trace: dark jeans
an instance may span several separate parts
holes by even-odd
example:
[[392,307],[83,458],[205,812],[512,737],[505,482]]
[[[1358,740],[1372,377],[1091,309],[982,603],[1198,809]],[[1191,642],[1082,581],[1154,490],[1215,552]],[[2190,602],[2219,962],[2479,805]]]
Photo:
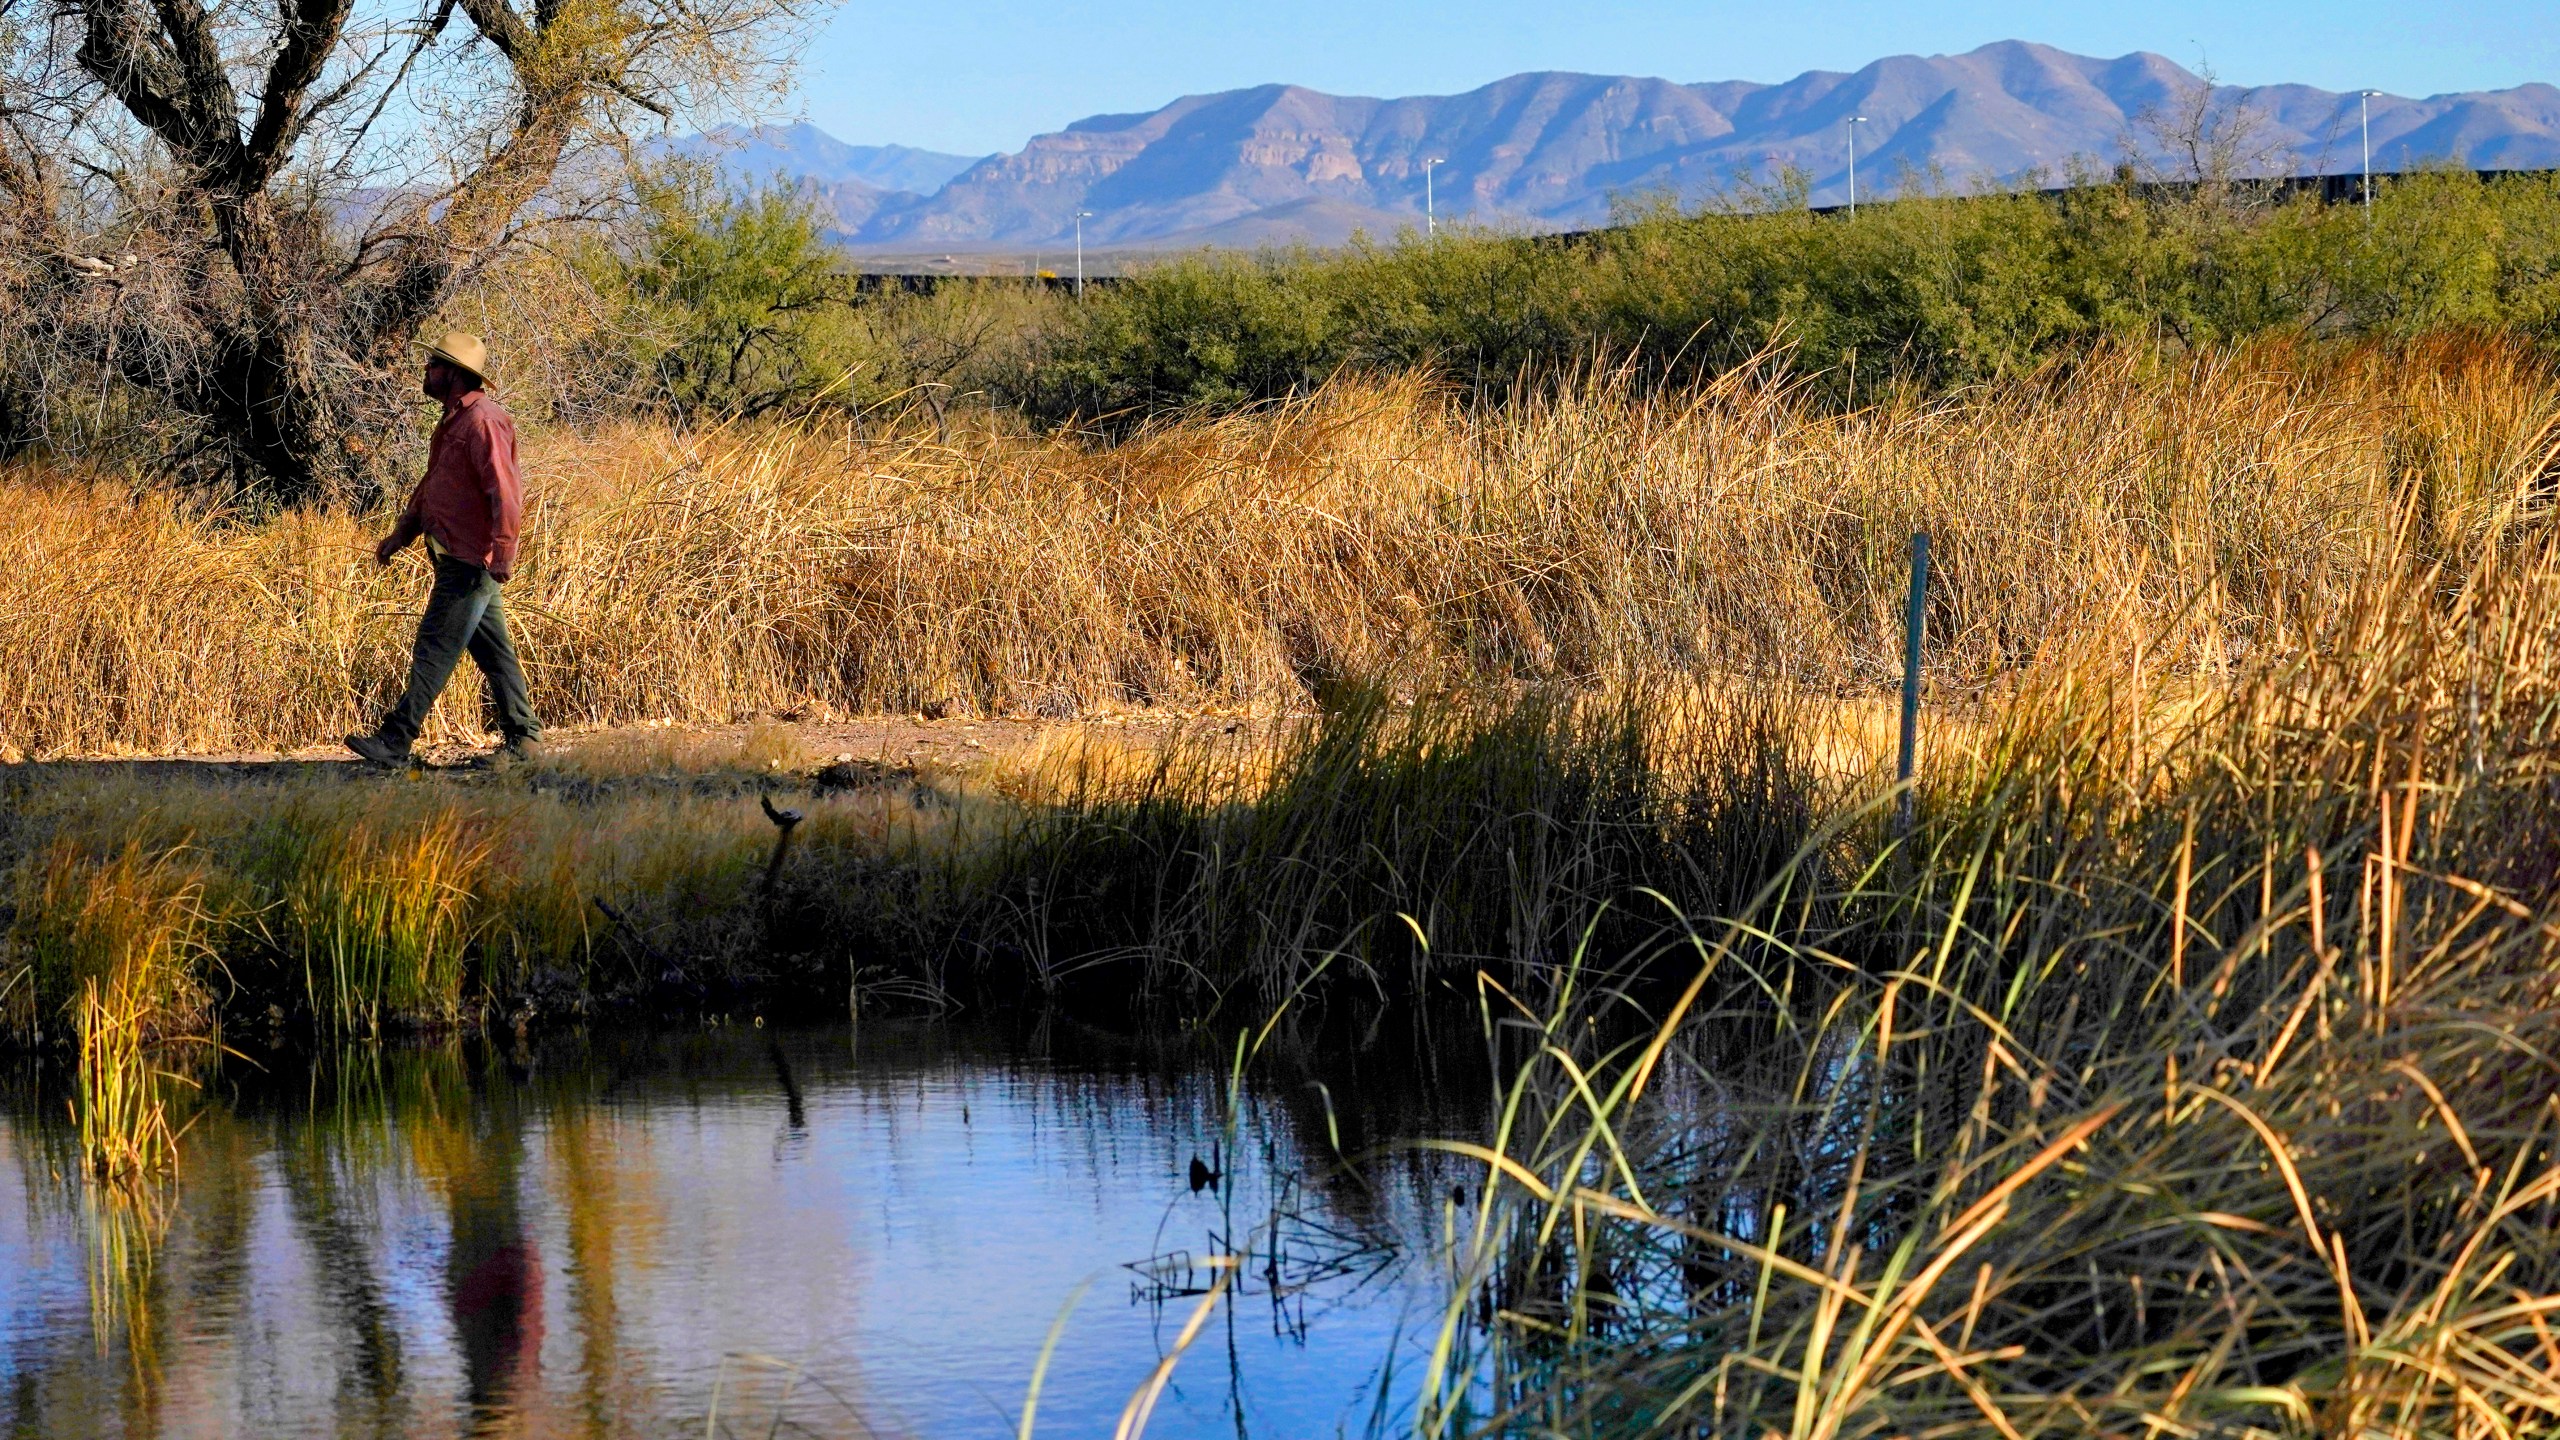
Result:
[[380,725],[378,738],[403,751],[416,741],[428,715],[466,649],[483,673],[499,730],[509,744],[537,739],[541,728],[530,707],[524,678],[505,620],[498,582],[484,569],[447,556],[434,557],[435,582],[418,628],[406,692]]

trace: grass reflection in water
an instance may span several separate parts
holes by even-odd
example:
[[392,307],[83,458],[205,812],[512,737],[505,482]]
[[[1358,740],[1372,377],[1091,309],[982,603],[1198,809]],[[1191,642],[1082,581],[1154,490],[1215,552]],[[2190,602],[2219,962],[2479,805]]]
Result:
[[[1397,1336],[1425,1332],[1443,1293],[1429,1266],[1404,1263],[1428,1245],[1447,1186],[1426,1158],[1390,1159],[1356,1176],[1333,1159],[1336,1137],[1365,1148],[1412,1123],[1468,1124],[1481,1078],[1415,1075],[1415,1043],[1340,1046],[1275,1040],[1230,1100],[1226,1070],[1055,1025],[1015,1034],[901,1025],[786,1033],[742,1026],[524,1043],[355,1048],[312,1065],[207,1064],[205,1098],[157,1210],[97,1208],[57,1101],[21,1082],[0,1117],[0,1187],[20,1192],[30,1224],[0,1231],[0,1263],[28,1280],[0,1321],[0,1413],[41,1433],[660,1434],[1012,1434],[1057,1307],[1087,1285],[1046,1359],[1038,1432],[1110,1434],[1195,1315],[1203,1320],[1155,1397],[1148,1435],[1325,1433],[1364,1421],[1381,1373],[1419,1373]],[[1186,1167],[1214,1153],[1224,1173],[1194,1192]],[[1232,1282],[1203,1307],[1213,1269]]]

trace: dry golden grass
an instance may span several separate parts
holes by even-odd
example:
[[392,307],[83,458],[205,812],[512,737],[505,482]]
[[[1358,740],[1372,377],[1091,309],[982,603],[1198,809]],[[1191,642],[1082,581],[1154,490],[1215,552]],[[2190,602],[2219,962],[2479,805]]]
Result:
[[707,732],[663,721],[583,739],[578,744],[545,747],[523,767],[533,774],[571,780],[604,781],[666,775],[725,775],[796,774],[810,768],[813,759],[800,735],[787,725],[759,721],[740,729]]
[[2107,631],[2061,636],[2032,678],[1941,737],[1910,835],[1841,813],[1746,905],[1691,917],[1674,946],[1685,994],[1613,984],[1627,957],[1595,950],[1580,984],[1544,1010],[1491,1001],[1532,1036],[1491,1144],[1452,1144],[1487,1165],[1460,1274],[1430,1381],[1442,1433],[1628,1436],[2070,1435],[2508,1437],[2550,1434],[2560,1418],[2560,1060],[2560,807],[2548,741],[2560,688],[2560,543],[2545,519],[2451,573],[2418,552],[2360,584],[2297,652],[2247,667],[2214,692],[2159,688]]
[[[1413,687],[1719,671],[1830,687],[1882,685],[1896,670],[1905,537],[1931,530],[1942,582],[1929,624],[1938,675],[1957,685],[2016,668],[2058,633],[2099,628],[2166,648],[2146,663],[2194,674],[2293,643],[2389,553],[2460,559],[2512,522],[2550,471],[2560,386],[2532,354],[2501,342],[2452,340],[2342,351],[2278,346],[2172,364],[2101,356],[2032,386],[1833,416],[1771,374],[1737,375],[1694,397],[1639,397],[1603,380],[1506,411],[1468,412],[1423,380],[1360,383],[1264,414],[1160,426],[1110,449],[964,427],[950,436],[774,430],[549,432],[528,443],[534,500],[523,572],[508,593],[542,713],[555,725],[733,722],[769,713],[893,713],[947,698],[964,711],[1054,714],[1134,704],[1296,706],[1335,676],[1389,671]],[[328,513],[244,520],[61,475],[21,471],[0,489],[0,747],[33,754],[256,751],[324,740],[369,721],[398,685],[421,583],[414,557],[383,573],[365,555],[375,525]],[[438,721],[446,738],[469,731],[469,678]]]
[[[573,987],[581,995],[655,983],[661,965],[681,963],[689,981],[760,963],[766,945],[758,887],[775,839],[751,789],[714,783],[719,772],[658,772],[654,785],[620,760],[600,773],[564,763],[532,767],[501,785],[389,781],[322,770],[252,782],[103,771],[28,786],[11,797],[19,826],[49,838],[15,867],[17,925],[0,937],[0,1038],[60,1040],[90,987],[120,1007],[102,1013],[138,1054],[150,1041],[201,1027],[214,988],[252,1015],[272,998],[324,1035],[371,1035],[388,1026],[449,1026],[466,1004]],[[830,873],[839,854],[922,865],[967,855],[987,830],[1013,822],[1013,808],[881,787],[789,802],[804,811],[796,875]]]
[[[433,1021],[465,990],[513,1003],[558,968],[582,997],[648,996],[660,967],[894,972],[914,992],[1147,993],[1223,1020],[1328,982],[1363,1005],[1451,977],[1501,977],[1524,1064],[1484,1159],[1427,1413],[1535,1433],[2542,1435],[2559,1416],[2560,808],[2547,735],[2560,705],[2560,553],[2548,498],[2560,389],[2524,352],[2452,340],[2395,351],[2261,351],[2156,373],[2121,357],[2000,394],[1830,418],[1755,380],[1672,404],[1596,389],[1495,415],[1460,414],[1417,383],[1345,391],[1266,416],[1159,430],[1108,452],[982,436],[946,448],[796,435],[618,436],[549,455],[540,541],[518,593],[554,718],[728,717],[793,706],[1251,701],[1282,707],[1327,687],[1336,712],[1274,749],[1249,734],[1147,751],[1047,740],[972,793],[890,782],[814,798],[776,892],[753,777],[791,756],[787,731],[640,740],[492,783],[337,776],[179,787],[107,768],[11,772],[18,876],[16,1025],[53,1025],[158,916],[216,925],[226,981],[328,1012],[295,889],[340,874],[387,887],[348,967]],[[324,518],[233,528],[83,491],[0,523],[117,535],[131,548],[0,573],[66,618],[0,635],[0,722],[26,747],[275,743],[349,724],[348,654],[396,663],[397,587],[355,571],[326,607],[273,575],[363,536]],[[1908,529],[1938,537],[1931,659],[1944,681],[1913,829],[1877,804]],[[1525,693],[1398,708],[1334,679]],[[452,896],[483,976],[459,975],[440,896]],[[1510,681],[1591,681],[1573,700]]]

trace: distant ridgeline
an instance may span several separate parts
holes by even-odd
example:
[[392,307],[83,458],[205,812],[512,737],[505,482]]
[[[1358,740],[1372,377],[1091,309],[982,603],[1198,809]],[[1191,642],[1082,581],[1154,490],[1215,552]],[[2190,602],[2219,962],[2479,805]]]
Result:
[[2207,170],[2272,174],[2415,170],[2435,160],[2499,171],[2560,166],[2560,87],[2544,84],[2424,96],[2342,93],[2299,84],[2229,85],[2148,52],[2094,58],[2024,41],[2000,41],[1960,54],[1886,56],[1853,71],[1811,71],[1777,83],[1540,71],[1511,75],[1456,94],[1371,97],[1274,84],[1179,97],[1153,109],[1086,116],[1001,153],[976,156],[844,143],[809,125],[764,125],[676,143],[749,188],[777,181],[809,198],[830,241],[872,256],[871,269],[968,270],[984,257],[1040,257],[1062,273],[1079,236],[1087,253],[1334,245],[1459,223],[1518,232],[1581,231],[1611,224],[1631,199],[1674,195],[1682,205],[1787,192],[1817,208],[1847,203],[1853,174],[1881,191],[1906,174],[1960,188],[2031,187],[2122,157],[2149,174],[2184,173],[2201,151]]

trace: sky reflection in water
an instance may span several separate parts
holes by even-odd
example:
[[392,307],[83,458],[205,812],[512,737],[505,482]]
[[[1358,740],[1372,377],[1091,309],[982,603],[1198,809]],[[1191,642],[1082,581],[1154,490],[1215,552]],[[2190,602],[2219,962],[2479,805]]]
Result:
[[[264,1078],[230,1065],[200,1108],[164,1223],[88,1195],[75,1180],[60,1098],[23,1085],[0,1098],[0,1411],[14,1434],[547,1436],[768,1433],[957,1437],[1010,1435],[1049,1323],[1086,1280],[1039,1404],[1040,1434],[1104,1436],[1197,1302],[1189,1296],[1228,1234],[1255,1244],[1249,1273],[1174,1372],[1148,1435],[1312,1437],[1399,1428],[1444,1295],[1430,1259],[1452,1176],[1416,1158],[1372,1169],[1366,1187],[1329,1166],[1328,1094],[1345,1150],[1465,1124],[1469,1075],[1416,1074],[1416,1044],[1309,1048],[1317,1068],[1275,1062],[1250,1082],[1239,1155],[1216,1153],[1223,1077],[1204,1066],[1149,1064],[1103,1043],[905,1025],[789,1034],[736,1027],[701,1034],[399,1050]],[[1218,1159],[1229,1183],[1195,1192],[1186,1178],[1194,1156]]]

